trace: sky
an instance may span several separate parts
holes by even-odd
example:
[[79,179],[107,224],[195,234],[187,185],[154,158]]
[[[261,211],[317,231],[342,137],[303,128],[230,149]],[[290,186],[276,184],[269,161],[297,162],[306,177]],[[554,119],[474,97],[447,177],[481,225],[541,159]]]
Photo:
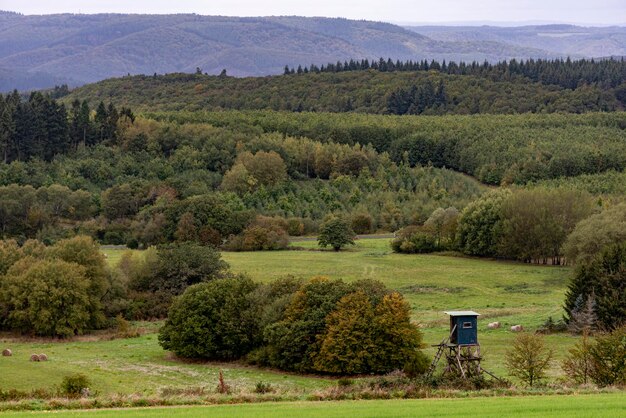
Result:
[[329,0],[310,0],[306,1],[286,0],[98,0],[0,0],[0,10],[7,10],[30,14],[115,12],[120,13],[194,13],[208,15],[247,16],[290,15],[338,17],[384,21],[398,23],[450,23],[473,22],[477,24],[503,22],[507,24],[524,23],[572,23],[601,25],[626,24],[626,0]]

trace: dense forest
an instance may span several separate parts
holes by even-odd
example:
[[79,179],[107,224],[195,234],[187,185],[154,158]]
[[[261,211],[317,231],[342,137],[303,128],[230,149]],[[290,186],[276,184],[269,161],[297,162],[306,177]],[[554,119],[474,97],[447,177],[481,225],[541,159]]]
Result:
[[422,72],[433,71],[453,75],[471,75],[484,78],[488,78],[494,81],[508,81],[522,78],[548,85],[557,85],[564,88],[574,89],[583,84],[598,84],[604,88],[614,88],[621,84],[626,78],[626,63],[624,59],[618,60],[611,59],[601,60],[547,60],[537,59],[504,61],[496,63],[485,62],[481,63],[475,62],[469,63],[461,62],[457,63],[453,61],[449,63],[423,60],[419,61],[402,61],[381,58],[377,61],[361,60],[353,60],[327,64],[319,67],[315,65],[295,68],[285,67],[284,75],[327,72],[332,73],[348,71],[376,70],[383,72],[418,71]]
[[[439,112],[464,113],[450,107],[457,90],[473,101],[486,92],[481,83],[550,90],[568,107],[567,94],[595,91],[617,107],[623,61],[545,61],[462,66],[457,64],[379,62],[373,66],[364,61],[361,67],[336,70],[332,66],[269,78],[238,79],[197,74],[123,78],[96,84],[71,92],[62,85],[46,94],[34,93],[25,98],[16,92],[0,97],[0,142],[4,164],[0,164],[0,225],[3,237],[23,241],[34,237],[48,244],[77,235],[88,235],[102,243],[145,247],[177,241],[193,241],[230,250],[284,249],[290,235],[314,234],[329,214],[342,217],[356,234],[404,229],[396,248],[405,253],[449,249],[473,254],[534,261],[550,259],[560,262],[566,237],[580,220],[623,199],[623,175],[626,164],[626,121],[623,112],[590,112],[583,114],[455,115],[428,115]],[[170,90],[198,81],[234,86],[238,94],[225,94],[226,90],[210,90],[225,100],[235,97],[253,101],[254,89],[244,90],[245,83],[278,83],[284,90],[296,85],[308,92],[342,77],[358,88],[344,93],[358,101],[361,91],[376,98],[383,114],[392,103],[419,115],[381,115],[352,112],[200,111],[165,111],[155,93],[175,106],[179,98],[193,104],[194,96],[184,97],[185,91],[170,95]],[[471,238],[481,224],[464,225],[464,213],[480,203],[487,186],[513,186],[513,197],[496,200],[504,224],[518,218],[528,200],[560,220],[559,227],[546,229],[550,235],[527,238],[522,243],[500,239],[478,245]],[[515,91],[505,90],[480,99],[492,104],[504,99],[522,103]],[[568,200],[583,205],[574,213],[560,213],[562,207],[548,208],[552,200]],[[574,91],[558,84],[569,77],[583,79]],[[391,86],[398,89],[388,94],[374,94],[365,78],[384,90]],[[567,70],[569,75],[549,81],[546,75]],[[403,93],[399,83],[422,80]],[[521,245],[545,241],[553,242],[549,247]],[[476,82],[477,97],[463,85]],[[300,97],[322,103],[326,99],[304,95]],[[144,110],[137,118],[128,104]],[[199,93],[206,91],[201,82],[192,88]],[[592,81],[589,68],[601,70]],[[408,105],[401,103],[402,97],[418,101]],[[585,101],[586,110],[598,109]],[[511,237],[524,235],[512,230]],[[433,103],[422,106],[426,97]]]
[[[252,127],[218,127],[202,123],[183,124],[134,117],[131,111],[101,104],[91,113],[86,102],[75,104],[64,119],[46,109],[65,109],[51,98],[35,94],[12,109],[15,116],[27,108],[43,128],[60,119],[63,130],[42,129],[44,152],[31,151],[38,142],[18,129],[3,132],[7,145],[7,162],[0,165],[0,208],[3,236],[22,239],[37,238],[49,243],[79,233],[89,235],[105,243],[147,245],[175,240],[186,230],[198,230],[202,240],[220,243],[231,235],[241,233],[248,226],[263,223],[256,215],[281,217],[280,226],[294,235],[314,232],[319,222],[329,213],[339,212],[359,220],[358,231],[365,233],[381,229],[390,231],[423,218],[440,205],[462,207],[486,189],[474,180],[451,171],[427,166],[411,166],[407,163],[395,164],[386,153],[378,153],[373,147],[288,137],[276,132],[264,133]],[[32,106],[42,100],[47,106]],[[85,116],[83,125],[79,124],[81,114]],[[11,94],[3,103],[11,103]],[[115,127],[109,123],[114,117]]]
[[528,182],[604,172],[608,170],[623,171],[626,166],[626,115],[620,112],[608,113],[541,115],[508,115],[504,116],[486,115],[462,116],[391,116],[355,114],[263,112],[185,112],[151,113],[149,117],[186,124],[200,122],[244,131],[275,132],[294,137],[305,137],[324,142],[371,145],[378,153],[387,153],[393,162],[412,165],[430,165],[450,168],[473,176],[486,184],[524,184]]
[[22,101],[19,92],[15,91],[7,96],[0,95],[0,155],[4,163],[16,160],[25,161],[34,158],[49,161],[57,154],[63,154],[76,149],[80,145],[94,145],[105,140],[114,141],[116,137],[117,125],[121,118],[135,119],[133,113],[128,108],[123,108],[119,111],[111,103],[107,108],[102,101],[98,105],[92,118],[92,111],[87,102],[73,101],[69,113],[64,105],[60,104],[49,95],[44,95],[38,92],[32,93],[27,101]]
[[203,75],[200,68],[196,74],[139,75],[106,80],[77,89],[64,100],[103,100],[140,110],[220,110],[224,109],[329,112],[347,112],[393,114],[473,114],[484,113],[497,114],[611,111],[623,109],[626,99],[626,64],[623,60],[577,61],[513,61],[496,64],[419,62],[368,61],[364,60],[295,69],[286,68],[283,76],[247,78],[228,77],[224,71],[220,76]]

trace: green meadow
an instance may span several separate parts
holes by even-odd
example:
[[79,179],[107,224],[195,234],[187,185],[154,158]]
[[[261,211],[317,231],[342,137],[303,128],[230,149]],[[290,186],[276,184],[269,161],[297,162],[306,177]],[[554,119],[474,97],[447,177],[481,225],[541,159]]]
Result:
[[[479,333],[485,368],[501,376],[507,376],[503,363],[504,354],[515,335],[508,330],[510,325],[519,323],[533,331],[551,315],[555,320],[561,317],[563,296],[571,269],[566,268],[460,257],[452,255],[406,255],[391,253],[388,238],[358,240],[357,245],[341,252],[317,250],[315,241],[294,242],[293,246],[300,249],[271,252],[224,252],[223,257],[235,272],[247,274],[258,281],[269,281],[288,275],[307,277],[322,275],[351,281],[363,278],[374,278],[403,293],[413,307],[413,319],[421,324],[428,353],[434,354],[431,344],[436,344],[447,335],[447,317],[442,311],[457,309],[472,309],[482,314],[479,321]],[[1,345],[13,348],[14,357],[0,358],[0,388],[14,388],[24,390],[59,385],[63,376],[79,372],[87,374],[92,380],[94,390],[100,394],[133,393],[154,396],[165,388],[203,387],[214,389],[219,371],[223,369],[226,380],[237,390],[252,391],[256,382],[265,381],[296,396],[335,384],[332,379],[313,376],[302,376],[247,366],[241,363],[189,363],[174,359],[158,345],[156,330],[160,324],[136,324],[149,330],[139,338],[106,340],[91,335],[72,342],[43,340],[23,341],[4,340]],[[577,338],[565,334],[547,335],[547,343],[554,348],[557,360],[563,358]],[[124,250],[104,249],[110,265],[116,264]],[[29,354],[45,352],[51,359],[44,363],[28,362]],[[500,321],[504,326],[497,330],[486,330],[487,322]],[[550,371],[551,377],[556,378],[562,373],[556,360]]]
[[341,417],[359,417],[366,418],[389,417],[445,417],[472,416],[485,418],[518,417],[567,417],[604,418],[623,417],[626,412],[626,405],[623,400],[623,394],[602,394],[598,395],[509,397],[454,399],[385,400],[379,401],[301,402],[271,403],[193,407],[154,408],[83,411],[67,411],[8,413],[2,415],[8,418],[49,416],[60,418],[106,418],[119,417],[123,418],[146,417],[184,418],[201,416],[226,418],[235,417],[250,417],[260,418],[281,416],[299,418],[309,418],[321,416],[330,418]]

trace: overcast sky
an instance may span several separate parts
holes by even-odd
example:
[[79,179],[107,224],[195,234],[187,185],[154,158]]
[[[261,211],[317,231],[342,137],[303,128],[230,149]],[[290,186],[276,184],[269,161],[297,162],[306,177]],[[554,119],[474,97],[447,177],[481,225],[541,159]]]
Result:
[[288,0],[127,0],[0,0],[0,10],[17,11],[26,14],[45,14],[66,12],[83,13],[117,12],[122,13],[196,13],[206,15],[251,16],[288,15],[341,17],[406,23],[411,22],[560,22],[595,24],[626,24],[626,0],[354,0],[310,0],[306,1]]

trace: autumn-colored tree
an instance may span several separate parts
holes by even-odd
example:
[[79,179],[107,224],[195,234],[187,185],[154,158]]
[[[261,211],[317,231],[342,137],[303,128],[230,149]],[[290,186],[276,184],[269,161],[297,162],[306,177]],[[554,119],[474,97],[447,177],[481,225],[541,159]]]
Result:
[[409,304],[399,292],[393,292],[384,296],[381,302],[375,307],[374,318],[372,329],[374,333],[373,344],[375,349],[371,367],[373,373],[381,373],[403,368],[408,362],[421,367],[417,370],[413,370],[414,373],[425,372],[428,364],[425,354],[420,351],[422,347],[422,334],[416,325],[411,322],[411,309]]
[[348,294],[340,299],[335,308],[326,318],[326,331],[322,339],[320,349],[315,358],[314,367],[320,371],[336,374],[361,374],[371,371],[372,358],[378,349],[373,342],[372,325],[374,318],[374,310],[368,297],[361,291]]
[[581,384],[587,384],[590,380],[593,368],[593,360],[590,349],[593,345],[589,337],[588,332],[584,332],[580,341],[568,351],[568,356],[562,361],[561,366],[567,377],[576,383]]
[[224,176],[221,184],[221,188],[226,191],[234,192],[241,195],[254,189],[259,182],[252,176],[243,163],[236,163],[228,170]]
[[194,215],[189,212],[185,212],[181,217],[178,223],[176,233],[175,231],[175,236],[177,240],[182,242],[189,241],[195,241],[198,236],[198,229],[195,220]]
[[280,320],[266,327],[264,331],[264,336],[266,343],[266,363],[272,366],[287,370],[306,372],[315,371],[313,360],[321,342],[317,336],[324,331],[327,317],[334,309],[338,301],[349,292],[349,286],[341,280],[330,280],[325,277],[316,277],[303,284],[293,295]]
[[531,387],[536,384],[545,377],[548,368],[553,357],[553,350],[546,347],[543,336],[536,334],[520,333],[513,342],[510,349],[506,353],[505,362],[510,374],[518,378]]

